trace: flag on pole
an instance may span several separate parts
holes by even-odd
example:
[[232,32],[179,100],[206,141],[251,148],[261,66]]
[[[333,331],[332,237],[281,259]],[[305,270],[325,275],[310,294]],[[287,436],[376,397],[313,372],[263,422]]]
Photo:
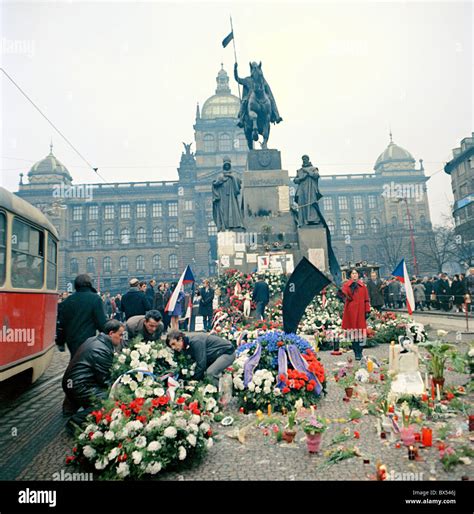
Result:
[[412,287],[408,273],[405,261],[403,258],[395,269],[392,274],[395,277],[405,286],[407,310],[410,315],[412,314],[415,306],[414,296]]
[[176,306],[177,301],[181,290],[184,284],[190,283],[194,283],[195,279],[191,269],[188,264],[182,274],[165,308],[165,312],[173,312]]
[[222,46],[225,48],[233,39],[234,35],[233,34],[233,30],[223,39],[222,44]]

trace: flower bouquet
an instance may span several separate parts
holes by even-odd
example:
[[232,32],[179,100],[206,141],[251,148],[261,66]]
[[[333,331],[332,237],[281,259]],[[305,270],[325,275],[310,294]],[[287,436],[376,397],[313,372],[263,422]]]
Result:
[[327,425],[324,419],[312,415],[305,421],[303,425],[303,429],[307,436],[307,446],[309,453],[317,453],[320,449],[322,438],[323,432],[327,429]]

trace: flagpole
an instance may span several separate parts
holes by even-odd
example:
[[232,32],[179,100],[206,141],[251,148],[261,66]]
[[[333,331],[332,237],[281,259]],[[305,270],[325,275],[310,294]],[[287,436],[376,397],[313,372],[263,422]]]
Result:
[[[231,31],[233,35],[232,40],[233,44],[234,54],[235,64],[237,64],[237,59],[235,41],[235,35],[233,27],[232,18],[230,15],[230,19]],[[239,100],[241,100],[240,84],[238,82],[238,86]]]

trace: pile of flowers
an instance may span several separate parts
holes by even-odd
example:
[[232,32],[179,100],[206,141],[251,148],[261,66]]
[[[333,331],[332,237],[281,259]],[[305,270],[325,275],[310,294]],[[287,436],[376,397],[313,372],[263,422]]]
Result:
[[147,399],[137,398],[130,402],[106,402],[102,408],[89,415],[89,425],[78,436],[71,456],[66,457],[66,463],[100,472],[101,478],[108,479],[139,478],[145,475],[154,475],[167,468],[177,466],[185,461],[200,459],[204,453],[213,443],[209,417],[202,413],[200,404],[188,395],[182,395],[172,404],[168,396],[161,396]]
[[[246,411],[253,410],[266,409],[269,404],[278,409],[291,409],[296,401],[300,400],[308,407],[316,403],[318,397],[316,393],[317,383],[310,375],[315,375],[323,388],[320,394],[325,390],[325,371],[315,352],[306,340],[294,334],[286,334],[280,331],[270,331],[261,335],[254,341],[240,346],[237,351],[237,357],[233,364],[233,381],[236,395],[240,405]],[[305,364],[306,371],[292,369],[289,358],[287,373],[279,373],[278,354],[280,348],[285,348],[291,345],[296,346]],[[244,383],[244,366],[257,348],[258,344],[261,348],[261,353],[259,361],[247,386]]]

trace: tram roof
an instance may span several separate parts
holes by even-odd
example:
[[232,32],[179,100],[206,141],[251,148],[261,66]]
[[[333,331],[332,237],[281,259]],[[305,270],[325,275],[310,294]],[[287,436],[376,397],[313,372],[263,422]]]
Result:
[[0,207],[3,207],[9,211],[22,217],[36,224],[44,227],[54,235],[55,237],[59,239],[58,233],[55,227],[49,220],[38,208],[2,187],[0,187]]

